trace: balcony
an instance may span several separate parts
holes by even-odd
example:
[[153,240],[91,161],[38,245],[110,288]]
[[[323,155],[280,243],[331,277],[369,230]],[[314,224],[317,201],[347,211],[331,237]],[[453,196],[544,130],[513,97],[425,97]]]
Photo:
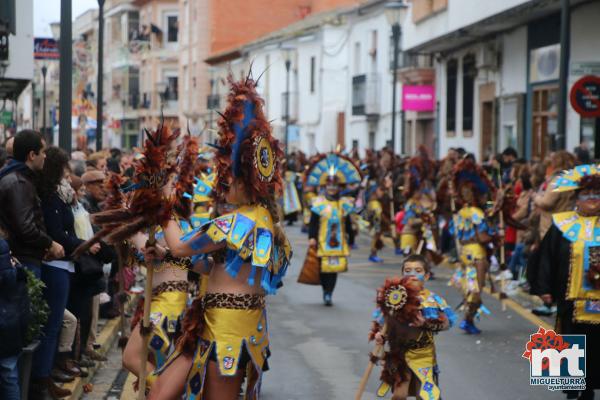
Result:
[[364,74],[360,75],[357,75],[352,78],[352,115],[360,116],[377,117],[380,112],[380,105],[379,101],[380,97],[380,79],[379,74]]
[[403,84],[412,85],[431,85],[435,83],[434,59],[432,55],[428,54],[405,53],[402,62],[398,71],[398,78]]
[[281,107],[282,105],[281,117],[284,121],[288,118],[287,111],[288,110],[287,105],[289,99],[289,123],[295,123],[298,119],[298,100],[299,96],[298,92],[282,92],[282,98]]

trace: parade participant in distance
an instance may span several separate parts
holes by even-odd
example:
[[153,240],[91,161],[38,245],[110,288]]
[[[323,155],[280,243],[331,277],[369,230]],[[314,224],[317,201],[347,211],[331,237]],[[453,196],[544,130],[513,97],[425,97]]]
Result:
[[463,294],[464,319],[459,326],[468,334],[478,334],[482,332],[474,325],[474,318],[487,310],[482,304],[481,293],[484,287],[489,266],[487,250],[487,245],[492,241],[495,231],[487,221],[483,210],[487,201],[496,190],[481,167],[476,164],[472,157],[466,157],[457,164],[454,170],[451,191],[451,196],[455,196],[459,207],[453,216],[450,225],[450,233],[457,237],[460,249],[459,256],[461,265],[452,278],[452,282],[460,288]]
[[227,107],[219,124],[219,139],[215,159],[217,177],[213,191],[217,210],[221,215],[181,241],[181,231],[175,221],[171,221],[163,227],[170,250],[174,256],[209,254],[215,259],[209,275],[205,295],[195,300],[184,319],[182,336],[178,344],[178,350],[170,359],[152,388],[149,399],[173,399],[183,395],[187,399],[238,399],[244,374],[247,382],[246,399],[258,399],[262,372],[265,368],[269,350],[265,304],[265,294],[275,294],[287,269],[291,252],[289,242],[277,224],[279,218],[276,199],[282,188],[280,161],[283,155],[278,142],[272,135],[271,128],[264,115],[263,101],[256,92],[256,82],[250,78],[237,82],[229,77],[230,89]]
[[323,290],[323,300],[326,306],[332,306],[332,296],[337,279],[337,273],[347,271],[347,258],[350,253],[349,243],[354,241],[350,238],[354,235],[350,214],[354,211],[353,199],[340,196],[340,192],[345,185],[361,182],[361,173],[352,160],[341,154],[332,152],[324,155],[314,161],[307,171],[305,186],[318,187],[325,187],[325,193],[313,200],[309,225],[309,246],[317,249],[317,255],[320,265],[320,277]]

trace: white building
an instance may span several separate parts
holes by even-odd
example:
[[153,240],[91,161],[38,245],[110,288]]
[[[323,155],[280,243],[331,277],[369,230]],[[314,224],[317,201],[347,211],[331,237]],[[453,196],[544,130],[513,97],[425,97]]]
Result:
[[[383,148],[391,139],[392,81],[393,77],[390,67],[390,41],[391,29],[384,15],[383,7],[386,2],[381,0],[371,0],[359,6],[342,8],[310,16],[285,28],[229,51],[211,56],[206,62],[210,65],[214,109],[223,108],[227,87],[221,83],[230,70],[238,77],[247,74],[251,63],[254,78],[262,74],[258,87],[265,99],[267,115],[280,139],[284,140],[286,100],[290,99],[288,146],[289,150],[299,149],[309,154],[332,150],[339,144],[348,149]],[[396,112],[396,150],[400,152],[402,132],[400,124],[400,112]],[[290,62],[289,83],[289,97],[286,88],[286,60]]]
[[2,102],[0,118],[0,140],[4,138],[5,132],[9,129],[14,130],[16,121],[21,126],[31,126],[32,120],[32,98],[24,99],[27,109],[22,115],[17,115],[17,99],[33,77],[34,70],[33,61],[33,0],[0,0],[0,98]]
[[[567,101],[567,127],[565,135],[558,131],[559,77],[560,63],[560,31],[561,17],[559,0],[515,0],[493,1],[467,0],[412,0],[412,23],[406,25],[403,47],[412,54],[427,54],[435,58],[436,96],[438,100],[439,114],[438,124],[439,152],[442,156],[451,147],[463,147],[481,159],[510,145],[518,149],[519,154],[529,158],[543,158],[551,151],[563,148],[571,150],[585,139],[593,147],[600,138],[600,118],[581,118]],[[568,91],[581,75],[600,75],[600,26],[597,22],[600,15],[600,2],[570,0],[570,58],[568,84]],[[595,146],[595,156],[599,158],[600,144]]]

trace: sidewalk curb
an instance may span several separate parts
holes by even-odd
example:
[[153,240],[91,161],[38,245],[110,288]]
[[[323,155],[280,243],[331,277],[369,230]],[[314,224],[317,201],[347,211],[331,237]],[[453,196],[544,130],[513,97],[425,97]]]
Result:
[[[105,356],[115,343],[119,336],[120,322],[120,318],[115,318],[108,321],[99,334],[97,342],[101,347],[97,352]],[[96,362],[96,367],[89,369],[89,376],[85,378],[78,377],[72,382],[61,386],[71,391],[73,393],[65,400],[77,400],[81,398],[84,393],[83,386],[93,381],[96,372],[102,367],[102,362]],[[125,307],[125,311],[131,311],[138,302],[139,294],[133,294]]]

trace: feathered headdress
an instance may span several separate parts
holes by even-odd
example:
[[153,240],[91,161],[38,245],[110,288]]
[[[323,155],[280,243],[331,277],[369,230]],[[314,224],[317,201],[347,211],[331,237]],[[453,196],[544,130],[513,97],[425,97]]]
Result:
[[563,192],[572,191],[594,186],[593,182],[598,180],[594,178],[600,177],[600,165],[581,165],[569,170],[563,171],[560,176],[555,182],[553,190],[555,192]]
[[[126,200],[119,208],[108,209],[92,215],[91,219],[94,224],[98,225],[102,228],[94,237],[83,244],[75,251],[74,256],[80,255],[88,249],[95,243],[102,240],[110,244],[116,244],[125,240],[140,230],[153,226],[158,226],[170,219],[173,203],[163,198],[162,189],[166,184],[169,178],[177,169],[174,155],[175,145],[179,132],[173,132],[161,123],[157,130],[153,132],[145,131],[147,137],[141,157],[136,160],[135,167],[135,173],[132,182],[120,189],[128,195]],[[110,203],[116,207],[120,201],[116,199]],[[116,177],[111,181],[113,185],[118,181]]]
[[495,195],[496,189],[483,168],[476,164],[474,160],[470,158],[465,158],[458,163],[454,168],[453,173],[453,184],[458,197],[460,198],[460,187],[464,185],[470,185],[473,190],[474,197],[479,201],[481,197],[487,194],[491,196]]
[[422,189],[431,183],[435,175],[436,167],[435,162],[429,158],[428,150],[422,145],[420,145],[416,156],[410,157],[405,174],[404,193],[405,197],[409,198],[417,191]]
[[360,183],[362,179],[362,173],[360,170],[348,156],[335,152],[323,154],[313,160],[306,173],[305,178],[305,185],[314,187],[326,185],[328,181],[334,181],[342,185]]
[[229,191],[230,177],[236,178],[246,183],[246,190],[251,202],[259,203],[267,196],[275,196],[281,192],[282,186],[280,163],[284,155],[277,140],[273,137],[271,126],[264,115],[263,106],[264,100],[257,94],[256,83],[250,76],[236,82],[230,74],[228,81],[230,88],[227,100],[228,104],[218,123],[219,127],[219,139],[217,144],[213,145],[217,150],[215,158],[215,163],[217,174],[216,184],[213,190],[213,195],[217,201],[223,201],[225,194]]
[[183,219],[188,220],[192,213],[192,207],[195,177],[195,165],[198,155],[198,151],[199,147],[197,139],[188,134],[184,138],[178,149],[177,168],[178,175],[175,185],[175,189],[174,210],[177,215]]

